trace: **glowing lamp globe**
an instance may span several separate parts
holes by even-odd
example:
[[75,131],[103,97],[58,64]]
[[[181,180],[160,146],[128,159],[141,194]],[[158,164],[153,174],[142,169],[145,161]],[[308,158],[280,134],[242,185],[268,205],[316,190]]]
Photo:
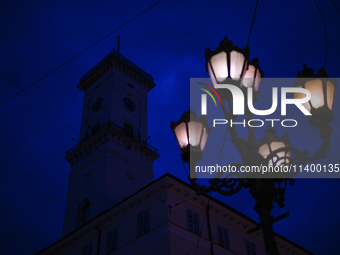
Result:
[[218,47],[213,51],[207,48],[205,53],[206,57],[206,68],[211,78],[213,85],[216,86],[216,84],[231,84],[240,86],[241,81],[244,76],[245,72],[247,68],[249,52],[249,48],[245,47],[243,50],[233,45],[233,44],[226,36]]
[[[333,118],[332,114],[334,97],[336,83],[336,79],[329,78],[324,68],[321,68],[315,76],[313,69],[309,68],[305,64],[302,73],[298,72],[295,87],[306,88],[311,94],[311,99],[307,102],[302,105],[313,115],[309,119],[310,125],[317,126],[321,123],[329,123]],[[294,93],[293,97],[297,99],[303,98],[306,96],[301,93]]]
[[248,68],[245,73],[244,78],[242,81],[242,86],[246,88],[253,87],[255,91],[258,91],[261,80],[263,77],[263,72],[260,67],[259,62],[257,58],[255,58],[249,62],[248,67]]
[[207,123],[206,116],[197,117],[194,111],[190,110],[185,112],[180,119],[176,122],[171,121],[171,128],[175,136],[182,154],[182,158],[184,162],[189,162],[190,158],[195,159],[195,161],[199,161],[201,159],[203,150],[204,150],[208,137],[210,133],[210,129]]
[[273,166],[288,165],[290,161],[290,153],[289,149],[290,145],[289,140],[287,134],[283,135],[280,139],[278,136],[273,135],[277,132],[272,128],[268,128],[265,133],[265,137],[260,141],[258,153],[265,159],[267,159],[268,165]]

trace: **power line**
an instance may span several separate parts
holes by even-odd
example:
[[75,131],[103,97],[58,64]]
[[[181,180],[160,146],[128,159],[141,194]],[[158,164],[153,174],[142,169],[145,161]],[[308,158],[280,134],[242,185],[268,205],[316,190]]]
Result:
[[268,98],[261,94],[260,95],[260,96],[269,101],[273,101],[272,100]]
[[49,113],[57,119],[67,127],[79,136],[79,133],[76,131],[71,127],[67,124],[61,119],[52,112],[37,100],[34,98],[19,86],[6,76],[1,72],[0,73],[3,77],[4,77],[14,85],[21,90],[20,93],[23,92],[38,104],[42,107]]
[[340,8],[331,0],[330,1],[340,12]]
[[54,69],[37,80],[24,89],[21,89],[21,91],[10,97],[4,101],[0,103],[0,106],[7,102],[26,90],[45,78],[62,67],[88,50],[97,44],[105,39],[109,36],[117,31],[132,21],[146,12],[155,6],[163,0],[159,0],[159,1],[155,3],[143,11],[126,22],[102,38],[85,49],[68,60]]
[[329,146],[332,147],[340,144],[340,142],[338,142],[336,143]]
[[[23,92],[38,104],[42,107],[48,112],[62,123],[71,130],[79,136],[80,136],[78,132],[77,132],[67,124],[61,119],[52,112],[42,104],[25,91],[19,86],[9,78],[6,76],[1,72],[0,73],[1,75],[9,81]],[[122,81],[118,76],[117,78],[114,74],[109,77],[110,78],[114,76],[117,80],[118,79]],[[73,138],[74,141],[80,142],[78,141]]]
[[247,46],[249,46],[249,42],[252,30],[254,23],[257,10],[259,0],[257,0],[254,12],[252,21],[251,26],[249,33],[247,42]]
[[328,41],[327,30],[325,20],[322,12],[316,0],[314,0],[315,3],[320,13],[323,23],[325,35],[325,37],[326,51],[325,62],[323,67],[325,68],[326,66],[327,61],[328,57]]

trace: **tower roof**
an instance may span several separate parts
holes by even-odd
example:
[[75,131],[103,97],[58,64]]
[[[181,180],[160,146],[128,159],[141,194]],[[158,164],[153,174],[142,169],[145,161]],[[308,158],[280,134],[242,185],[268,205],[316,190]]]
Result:
[[[93,83],[91,79],[88,83],[88,80],[92,77],[104,66],[113,61],[110,60],[117,60],[126,67],[130,69],[138,75],[142,77],[148,84],[148,91],[152,89],[155,85],[153,76],[148,73],[118,52],[114,49],[100,61],[84,75],[81,77],[79,83],[77,87],[83,91],[89,87],[92,83]],[[98,79],[94,78],[93,81]]]

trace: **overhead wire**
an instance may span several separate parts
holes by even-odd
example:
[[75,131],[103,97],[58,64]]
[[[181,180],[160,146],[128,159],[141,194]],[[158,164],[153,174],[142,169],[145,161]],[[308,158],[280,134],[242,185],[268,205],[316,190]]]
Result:
[[88,50],[97,44],[105,39],[109,36],[123,27],[129,23],[149,10],[155,6],[163,0],[159,0],[159,1],[155,3],[126,22],[102,38],[85,49],[54,69],[37,80],[25,88],[23,89],[12,80],[4,74],[0,72],[1,75],[18,88],[20,89],[20,91],[7,99],[4,101],[0,103],[0,106],[4,104],[9,101],[23,92],[24,93],[43,108],[58,120],[72,131],[79,136],[79,133],[76,131],[71,127],[55,114],[46,107],[36,99],[26,92],[26,90],[45,78],[62,67]]
[[331,0],[330,1],[340,12],[340,8]]
[[268,98],[261,94],[259,95],[268,101],[272,102],[272,100]]
[[332,147],[340,144],[340,142],[336,142],[338,143],[335,143],[329,146],[330,147]]
[[255,19],[258,5],[259,0],[257,0],[253,16],[253,21],[252,19],[251,27],[249,33],[247,42],[247,46],[249,46],[249,43],[251,34]]
[[29,97],[43,108],[49,113],[53,116],[63,124],[79,136],[79,133],[76,131],[66,123],[60,118],[51,111],[41,103],[29,94],[19,86],[6,76],[1,72],[0,73],[3,77],[4,77],[9,81],[23,92]]
[[159,0],[159,1],[155,3],[149,7],[132,18],[117,28],[88,47],[83,50],[82,51],[66,61],[62,64],[55,68],[51,71],[40,78],[31,84],[14,95],[10,97],[4,101],[0,103],[0,106],[12,99],[21,93],[34,85],[45,78],[59,69],[68,63],[82,54],[108,37],[120,29],[128,24],[132,21],[146,12],[155,6],[163,0]]
[[327,30],[325,20],[322,12],[316,0],[314,0],[315,3],[320,13],[323,23],[325,35],[326,51],[325,62],[323,67],[325,68],[326,66],[327,61],[328,57],[328,41]]
[[[256,3],[255,7],[252,21],[249,33],[247,42],[247,46],[249,46],[249,42],[250,40],[251,34],[253,27],[256,15],[258,4],[259,0],[257,0]],[[221,149],[219,158],[219,162],[220,162],[224,147],[226,138],[227,136],[227,131],[226,131],[223,142]]]

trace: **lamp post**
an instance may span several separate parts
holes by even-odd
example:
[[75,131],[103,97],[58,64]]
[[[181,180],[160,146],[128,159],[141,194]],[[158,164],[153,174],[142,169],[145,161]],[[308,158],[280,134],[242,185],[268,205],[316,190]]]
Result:
[[[268,255],[278,255],[273,227],[274,222],[287,216],[286,214],[273,219],[271,212],[275,202],[283,209],[285,200],[284,196],[287,183],[292,185],[296,182],[292,178],[296,173],[288,173],[279,178],[259,178],[253,175],[245,173],[229,175],[223,178],[219,175],[215,178],[209,180],[209,186],[199,185],[196,178],[195,169],[196,162],[200,160],[210,131],[205,116],[199,118],[192,111],[184,113],[178,122],[171,122],[171,127],[175,135],[181,150],[183,162],[190,163],[191,183],[199,193],[217,192],[223,195],[232,195],[238,192],[243,188],[249,189],[249,191],[256,201],[254,209],[259,214],[260,224],[254,229],[247,232],[251,233],[262,228],[265,247]],[[239,169],[243,166],[255,165],[260,166],[274,166],[300,165],[326,157],[326,152],[329,148],[331,131],[329,124],[333,118],[332,113],[333,102],[336,80],[329,78],[323,68],[314,76],[313,70],[304,66],[304,70],[298,74],[295,86],[307,89],[311,94],[311,100],[303,105],[312,115],[309,119],[309,123],[314,127],[318,128],[323,142],[319,149],[312,157],[308,157],[306,151],[302,152],[292,146],[286,133],[281,138],[274,136],[276,132],[274,128],[268,128],[263,139],[258,144],[253,127],[248,128],[248,140],[238,137],[235,126],[228,125],[227,129],[231,136],[231,140],[241,156],[242,163],[229,164]],[[215,51],[206,50],[206,67],[214,86],[218,84],[230,84],[241,87],[252,88],[257,92],[263,73],[256,58],[248,63],[249,48],[241,50],[234,45],[226,36]],[[236,119],[223,105],[221,105],[226,119]],[[226,100],[230,103],[232,99],[228,93],[224,94],[220,92],[222,100]],[[246,116],[247,120],[251,119],[252,113],[246,108]],[[294,93],[293,98],[303,98],[302,93]],[[194,153],[194,157],[187,154]]]
[[207,62],[206,67],[214,85],[216,84],[225,83],[226,80],[235,84],[239,84],[242,79],[243,78],[248,65],[249,49],[248,47],[241,49],[234,45],[226,36],[221,42],[219,46],[213,51],[206,49],[206,58]]
[[[242,81],[246,72],[248,66],[249,50],[248,45],[243,49],[241,49],[236,46],[225,36],[218,46],[215,50],[205,49],[206,63],[206,69],[210,76],[214,87],[218,84],[222,84],[226,83],[235,85],[241,88]],[[219,93],[223,101],[224,100],[231,101],[231,95],[223,90],[217,89],[217,91],[222,91]]]
[[[313,69],[309,68],[304,64],[303,66],[303,70],[297,74],[297,80],[295,86],[296,87],[304,88],[310,91],[311,95],[311,99],[306,103],[302,104],[312,115],[312,117],[309,117],[309,123],[314,127],[319,127],[325,124],[330,123],[333,118],[332,112],[333,108],[333,103],[336,83],[336,79],[329,78],[324,68],[321,68],[315,76]],[[297,99],[305,97],[300,93],[294,93],[293,97]]]
[[258,58],[255,58],[249,62],[248,67],[248,68],[245,73],[243,83],[242,81],[242,86],[246,88],[253,87],[255,91],[258,91],[261,80],[263,77],[263,72],[260,67],[259,63]]
[[[290,154],[289,147],[292,145],[289,143],[289,139],[287,134],[283,135],[282,138],[275,136],[276,130],[272,128],[268,128],[265,133],[265,137],[261,140],[258,146],[259,147],[258,152],[264,159],[268,158],[270,155],[268,163],[270,166],[277,165],[275,166],[288,165],[290,162]],[[274,156],[273,152],[275,152]]]
[[[206,117],[202,116],[198,119],[195,112],[191,110],[185,111],[181,118],[176,122],[171,121],[171,127],[178,143],[181,153],[182,157],[182,161],[187,163],[192,162],[198,162],[202,157],[202,153],[205,147],[208,137],[210,133],[210,129],[208,125]],[[197,177],[191,175],[189,179],[194,179]],[[191,164],[192,168],[196,164]],[[190,173],[194,173],[191,170]]]

